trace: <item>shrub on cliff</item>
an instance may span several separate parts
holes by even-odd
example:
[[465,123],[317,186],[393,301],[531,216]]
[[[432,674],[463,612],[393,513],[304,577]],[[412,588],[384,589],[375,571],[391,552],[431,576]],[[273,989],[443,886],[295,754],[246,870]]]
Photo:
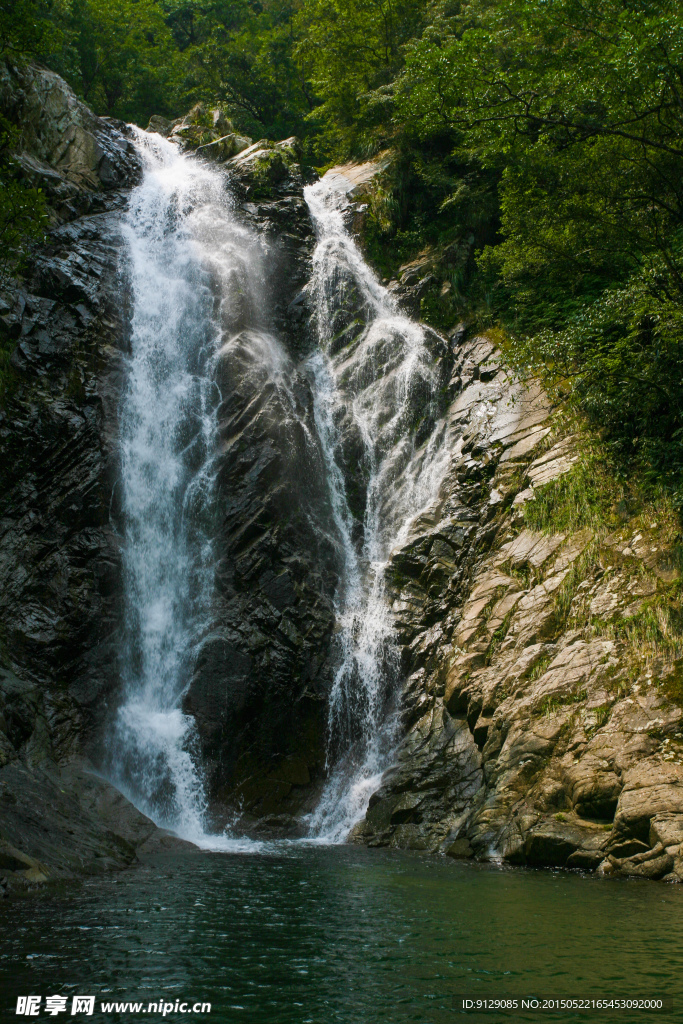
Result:
[[45,201],[41,190],[33,186],[19,175],[11,157],[16,144],[17,128],[0,114],[0,286],[7,276],[18,270],[32,240],[42,237],[47,221]]

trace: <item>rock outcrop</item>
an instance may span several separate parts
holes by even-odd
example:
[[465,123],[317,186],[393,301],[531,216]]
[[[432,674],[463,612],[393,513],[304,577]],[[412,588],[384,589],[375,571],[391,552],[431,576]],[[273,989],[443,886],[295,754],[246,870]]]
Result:
[[[363,843],[439,851],[460,858],[504,859],[510,863],[569,867],[658,878],[683,879],[681,832],[683,825],[683,715],[671,660],[647,661],[638,654],[638,620],[660,611],[677,576],[667,545],[665,524],[629,525],[617,531],[538,532],[524,526],[524,502],[534,499],[534,490],[572,470],[580,457],[574,440],[556,433],[550,408],[543,395],[509,383],[489,340],[478,338],[457,344],[450,418],[452,464],[438,503],[416,522],[409,541],[392,559],[393,602],[406,677],[403,695],[404,737],[395,760],[352,838]],[[630,640],[614,628],[620,620],[633,623]]]
[[75,95],[62,78],[47,69],[30,66],[18,67],[3,61],[0,65],[0,109],[7,121],[19,130],[19,142],[14,159],[22,173],[46,195],[53,222],[60,222],[88,212],[98,212],[111,207],[111,192],[128,186],[139,177],[140,169],[134,150],[122,123],[95,116]]
[[146,856],[160,853],[199,852],[197,848],[158,828],[153,822],[138,811],[112,786],[99,776],[88,762],[75,759],[58,768],[54,765],[31,766],[19,758],[0,770],[0,873],[12,889],[86,875],[96,876],[108,871],[129,868]]
[[173,120],[169,120],[157,115],[152,116],[147,127],[148,132],[159,134],[177,144],[184,151],[194,151],[210,160],[223,161],[234,156],[250,146],[252,140],[236,133],[231,121],[220,108],[211,109],[197,103],[184,117]]

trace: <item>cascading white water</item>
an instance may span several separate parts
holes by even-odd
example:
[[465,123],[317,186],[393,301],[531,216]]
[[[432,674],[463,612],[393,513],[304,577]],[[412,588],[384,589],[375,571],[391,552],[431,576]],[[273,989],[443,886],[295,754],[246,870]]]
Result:
[[[423,327],[400,314],[393,299],[368,266],[345,226],[343,209],[347,201],[334,182],[324,178],[304,191],[317,234],[311,283],[320,347],[308,364],[314,380],[316,422],[325,457],[336,524],[343,541],[346,571],[336,599],[339,630],[339,664],[329,702],[328,745],[333,761],[329,780],[309,823],[311,834],[327,841],[342,841],[362,815],[388,764],[396,739],[393,701],[397,698],[398,664],[390,612],[385,596],[385,569],[392,549],[404,541],[414,517],[434,499],[446,468],[445,423],[437,414],[438,378]],[[343,471],[340,430],[354,431],[361,441],[366,494],[360,546],[353,541],[354,524]],[[339,312],[348,314],[337,331]]]
[[123,662],[123,700],[116,717],[110,749],[112,778],[134,803],[158,823],[199,844],[216,846],[216,838],[206,835],[206,801],[201,771],[193,751],[193,720],[182,712],[181,701],[190,681],[196,645],[208,627],[213,584],[212,534],[217,395],[213,367],[224,332],[240,327],[260,305],[258,244],[232,217],[224,177],[215,170],[183,155],[165,139],[136,130],[137,147],[145,164],[142,183],[134,190],[123,226],[132,299],[131,348],[121,415],[121,473],[126,611],[126,644]]

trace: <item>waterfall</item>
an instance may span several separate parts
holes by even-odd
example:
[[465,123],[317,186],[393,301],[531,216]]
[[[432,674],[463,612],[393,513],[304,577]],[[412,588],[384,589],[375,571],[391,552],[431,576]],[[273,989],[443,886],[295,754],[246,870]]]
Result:
[[[320,348],[308,363],[314,382],[316,423],[326,462],[332,506],[345,555],[344,577],[336,598],[338,623],[338,665],[329,701],[328,724],[329,778],[319,804],[309,821],[311,834],[327,841],[343,841],[353,824],[362,817],[395,748],[399,668],[397,649],[385,589],[385,572],[391,551],[406,538],[413,518],[435,499],[446,467],[445,422],[439,415],[439,378],[426,329],[400,314],[394,299],[368,266],[345,225],[346,197],[330,176],[305,189],[305,195],[317,234],[310,286]],[[350,485],[356,500],[349,499]]]
[[214,486],[218,396],[213,370],[223,335],[254,317],[261,304],[259,250],[254,238],[233,219],[223,174],[198,161],[182,156],[174,144],[136,129],[136,142],[144,164],[143,180],[133,193],[123,225],[132,305],[130,350],[120,421],[125,606],[125,642],[123,656],[123,698],[114,723],[110,749],[110,776],[132,801],[156,822],[201,845],[208,844],[204,781],[196,754],[193,719],[182,712],[181,703],[191,677],[197,644],[210,625],[213,584]]
[[[233,214],[224,172],[185,155],[159,136],[135,130],[144,166],[143,180],[134,191],[123,224],[127,275],[132,302],[130,347],[120,421],[125,621],[121,700],[111,733],[109,774],[123,792],[153,820],[200,844],[233,849],[238,840],[208,835],[207,802],[194,721],[182,708],[202,642],[214,632],[214,594],[219,393],[217,369],[237,338],[251,353],[255,394],[267,379],[299,420],[290,378],[296,368],[267,324],[262,244]],[[328,780],[317,809],[308,818],[310,836],[322,841],[340,842],[363,814],[395,747],[399,664],[384,574],[392,550],[404,540],[414,517],[435,499],[447,457],[439,405],[440,377],[435,360],[433,332],[403,316],[362,257],[344,222],[345,197],[324,179],[305,191],[317,235],[309,287],[319,344],[304,366],[311,382],[316,438],[302,420],[310,450],[321,453],[343,569],[336,597],[336,668],[328,708]]]

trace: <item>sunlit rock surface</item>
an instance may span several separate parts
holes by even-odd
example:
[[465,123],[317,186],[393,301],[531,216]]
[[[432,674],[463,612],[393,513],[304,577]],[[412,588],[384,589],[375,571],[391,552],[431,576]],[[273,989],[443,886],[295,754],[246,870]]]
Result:
[[[405,735],[395,761],[351,838],[368,843],[446,852],[455,857],[503,858],[511,862],[560,866],[675,879],[683,876],[679,830],[683,824],[683,767],[680,762],[682,709],[645,674],[634,680],[627,646],[604,636],[590,639],[565,624],[562,605],[577,564],[597,542],[592,532],[541,534],[524,528],[521,509],[534,488],[567,472],[578,458],[571,439],[553,436],[551,411],[543,395],[512,387],[498,366],[492,344],[482,338],[459,344],[454,380],[457,393],[451,406],[452,466],[436,505],[415,524],[410,542],[393,554],[394,610],[401,639],[406,676],[403,698]],[[608,619],[633,615],[635,606],[672,576],[667,553],[657,546],[657,523],[650,537],[628,542],[628,527],[600,540],[610,566],[597,558],[582,571],[568,597],[577,613],[583,605]],[[672,669],[659,666],[664,679]]]

